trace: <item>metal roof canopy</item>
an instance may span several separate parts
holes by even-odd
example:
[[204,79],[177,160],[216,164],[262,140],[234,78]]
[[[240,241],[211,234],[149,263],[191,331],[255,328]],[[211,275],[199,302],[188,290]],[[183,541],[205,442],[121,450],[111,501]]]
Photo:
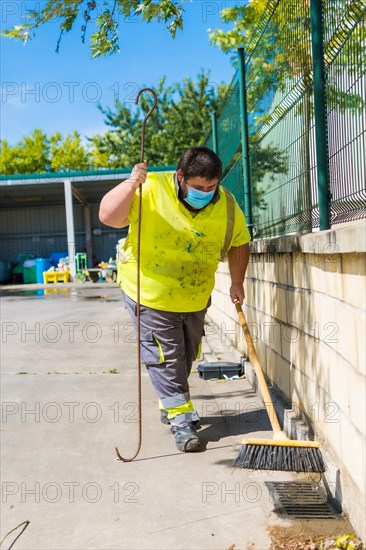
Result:
[[[99,204],[103,196],[122,181],[127,180],[131,172],[131,168],[112,170],[66,172],[58,173],[6,175],[0,176],[0,209],[18,208],[34,206],[65,206],[68,250],[70,261],[70,273],[72,278],[76,276],[75,253],[75,238],[73,208],[73,197],[84,206],[84,215],[87,253],[89,260],[93,257],[91,232],[90,209],[91,204]],[[175,171],[175,166],[148,167],[148,172],[167,171]]]
[[[66,172],[56,173],[36,174],[0,175],[0,208],[10,208],[28,206],[65,205],[64,189],[64,180],[71,181],[73,196],[82,204],[99,204],[103,196],[120,182],[128,178],[131,172],[131,168],[112,170]],[[175,166],[148,167],[148,172],[165,171],[175,171]]]

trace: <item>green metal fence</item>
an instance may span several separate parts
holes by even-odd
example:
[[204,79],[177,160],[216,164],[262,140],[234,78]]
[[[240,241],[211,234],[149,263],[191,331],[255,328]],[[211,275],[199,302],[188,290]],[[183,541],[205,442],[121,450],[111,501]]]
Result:
[[332,219],[335,223],[364,216],[366,195],[365,191],[366,177],[366,112],[365,108],[366,90],[366,1],[341,2],[333,0],[325,11],[325,32],[326,36],[325,63],[327,86],[330,173]]
[[225,168],[227,168],[233,157],[240,147],[241,142],[240,129],[240,123],[237,114],[237,107],[239,103],[239,92],[238,75],[236,71],[230,84],[224,100],[216,117],[218,150],[220,151],[220,157]]
[[255,238],[310,231],[314,228],[327,229],[333,224],[366,217],[366,109],[366,0],[269,0],[258,24],[244,50],[244,55],[238,56],[239,68],[236,72],[214,121],[217,129],[216,145],[212,134],[206,141],[215,148],[223,161],[224,173],[223,184],[232,191],[245,212]]

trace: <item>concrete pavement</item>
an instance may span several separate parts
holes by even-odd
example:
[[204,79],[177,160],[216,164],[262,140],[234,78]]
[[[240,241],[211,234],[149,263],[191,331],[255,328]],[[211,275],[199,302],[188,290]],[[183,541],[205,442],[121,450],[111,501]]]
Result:
[[[46,294],[28,285],[26,294],[9,287],[3,291],[1,302],[2,327],[1,390],[2,395],[1,460],[2,511],[1,522],[1,537],[22,521],[29,520],[30,524],[16,544],[15,549],[128,549],[139,550],[198,549],[266,549],[270,547],[269,525],[292,525],[288,520],[279,521],[273,513],[273,504],[264,482],[275,478],[273,473],[233,469],[232,464],[239,451],[239,443],[246,433],[266,437],[271,437],[270,427],[260,401],[245,379],[233,381],[203,381],[195,371],[191,376],[192,398],[202,419],[200,435],[205,447],[201,453],[183,454],[177,451],[169,427],[160,424],[156,396],[144,368],[142,372],[143,414],[143,439],[141,452],[135,461],[125,464],[116,460],[114,448],[118,444],[121,453],[130,457],[137,446],[137,404],[136,345],[131,323],[123,304],[119,289],[112,284],[79,286],[60,285],[60,292]],[[293,479],[294,475],[277,473],[275,480]]]

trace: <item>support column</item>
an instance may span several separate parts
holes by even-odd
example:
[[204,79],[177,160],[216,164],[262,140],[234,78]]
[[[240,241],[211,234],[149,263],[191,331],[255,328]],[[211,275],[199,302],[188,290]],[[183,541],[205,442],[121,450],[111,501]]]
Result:
[[87,255],[88,267],[91,268],[93,267],[93,251],[92,244],[91,223],[90,210],[90,206],[84,206],[84,211],[85,233],[86,249]]
[[218,148],[218,144],[217,125],[217,118],[216,113],[212,113],[211,118],[212,135],[213,141],[213,151],[218,155],[219,155]]
[[323,39],[324,35],[323,14],[323,0],[310,0],[310,7],[311,36],[312,48],[314,99],[315,133],[316,141],[317,169],[320,230],[326,230],[330,228],[330,204],[329,159],[327,120],[326,91],[324,60],[324,48]]
[[75,237],[74,226],[73,205],[73,201],[71,181],[70,179],[66,179],[64,182],[65,205],[66,213],[67,238],[68,254],[70,262],[70,275],[72,281],[76,276],[75,251]]
[[252,201],[250,173],[249,139],[247,102],[246,85],[246,72],[244,52],[244,48],[241,47],[237,49],[238,55],[239,85],[240,115],[241,138],[242,146],[242,159],[243,167],[244,189],[244,211],[249,232],[252,238],[253,230]]

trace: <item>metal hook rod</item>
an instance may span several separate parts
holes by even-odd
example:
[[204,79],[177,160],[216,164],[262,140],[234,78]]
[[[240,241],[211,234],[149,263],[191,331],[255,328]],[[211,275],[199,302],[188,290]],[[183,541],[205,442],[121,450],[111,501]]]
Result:
[[[142,440],[142,425],[141,372],[141,334],[140,311],[140,277],[141,237],[142,192],[142,186],[140,183],[139,188],[138,217],[137,238],[137,295],[136,306],[137,328],[137,346],[138,386],[138,419],[139,433],[137,449],[132,458],[124,458],[120,453],[118,447],[115,447],[115,451],[119,460],[126,462],[131,462],[136,458],[140,451]],[[138,103],[140,95],[145,91],[149,91],[154,96],[154,102],[152,108],[149,110],[144,119],[142,128],[141,155],[140,162],[144,162],[145,131],[147,120],[154,110],[157,104],[158,100],[156,92],[150,88],[145,88],[140,90],[136,97],[135,105]]]
[[144,156],[145,138],[145,134],[146,124],[147,120],[152,113],[156,107],[158,100],[156,92],[153,89],[149,88],[144,88],[139,91],[136,97],[135,104],[138,104],[140,96],[143,92],[148,91],[153,95],[154,101],[152,108],[149,110],[144,119],[142,128],[142,132],[141,151],[140,162],[144,162]]

